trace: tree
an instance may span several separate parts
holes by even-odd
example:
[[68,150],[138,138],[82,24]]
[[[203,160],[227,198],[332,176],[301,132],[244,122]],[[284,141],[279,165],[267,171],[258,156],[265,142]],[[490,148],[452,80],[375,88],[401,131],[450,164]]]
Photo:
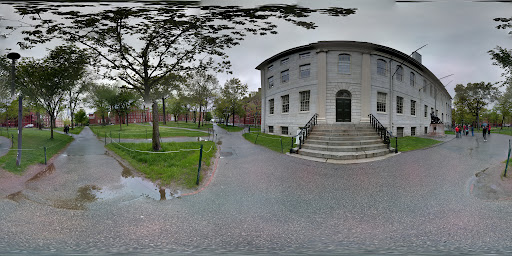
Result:
[[76,122],[80,124],[82,126],[87,123],[88,119],[88,118],[84,109],[80,109],[77,113],[74,114],[74,118]]
[[485,106],[491,102],[495,101],[499,95],[499,89],[491,83],[479,82],[481,83],[469,83],[465,86],[461,84],[457,84],[455,88],[455,100],[462,106],[467,109],[469,113],[476,117],[477,127],[481,126],[480,125],[479,118],[480,112]]
[[257,92],[250,95],[244,99],[244,104],[246,107],[246,112],[252,113],[253,123],[254,123],[256,127],[261,116],[261,90]]
[[184,113],[184,104],[183,100],[178,97],[174,97],[169,99],[168,100],[170,106],[169,110],[172,115],[174,115],[175,121],[176,122],[177,122],[180,114]]
[[89,93],[88,103],[90,107],[96,109],[96,112],[100,114],[102,119],[102,125],[106,125],[106,121],[105,117],[107,117],[110,109],[109,99],[115,95],[114,90],[110,86],[103,84],[99,85],[91,85]]
[[[122,129],[122,125],[124,118],[128,116],[129,112],[132,107],[136,106],[138,98],[134,93],[126,89],[120,89],[112,86],[112,92],[107,95],[110,96],[106,98],[106,99],[110,106],[112,112],[115,112],[119,118],[119,122],[120,130]],[[126,124],[128,125],[128,120],[126,120]]]
[[[92,51],[98,61],[98,67],[103,68],[105,76],[112,79],[119,78],[141,95],[144,101],[153,105],[153,150],[157,151],[161,149],[159,138],[157,101],[160,88],[167,86],[160,81],[170,74],[183,74],[192,72],[209,70],[222,71],[231,67],[225,50],[239,44],[248,34],[259,35],[275,34],[277,26],[269,19],[282,19],[303,28],[312,29],[316,27],[314,23],[303,20],[313,13],[319,13],[334,16],[347,16],[355,13],[355,9],[333,8],[315,10],[292,5],[270,5],[253,8],[244,8],[232,6],[200,6],[183,2],[178,4],[166,3],[125,7],[113,7],[74,9],[70,11],[61,11],[53,7],[28,3],[15,5],[18,14],[28,16],[40,24],[22,31],[26,36],[20,45],[27,48],[56,39],[81,44]],[[58,20],[40,18],[49,11]]]
[[41,60],[27,59],[21,61],[18,65],[17,79],[21,80],[16,84],[22,84],[19,89],[21,90],[22,94],[39,106],[43,107],[50,117],[51,139],[53,139],[53,130],[56,116],[61,108],[68,92],[76,83],[81,77],[81,72],[87,67],[87,57],[81,54],[82,51],[73,47],[65,46],[58,46],[49,52],[48,56]]
[[199,117],[198,128],[200,128],[202,116],[202,110],[207,108],[208,102],[212,99],[219,87],[218,81],[216,77],[212,75],[202,71],[201,71],[194,74],[188,78],[187,83],[188,84],[187,89],[188,98],[194,110],[194,119],[197,120],[195,116],[198,109]]
[[502,116],[502,128],[506,117],[510,117],[512,114],[512,82],[510,82],[506,88],[504,93],[499,96],[497,106]]
[[235,126],[235,114],[241,116],[245,114],[245,110],[243,109],[243,105],[242,98],[247,94],[248,88],[247,84],[243,84],[238,78],[233,78],[225,82],[224,86],[221,90],[221,96],[225,102],[226,106],[231,114],[233,119],[232,125]]
[[[510,84],[512,81],[512,50],[498,46],[493,50],[489,50],[488,53],[490,54],[493,61],[493,65],[500,66],[504,71],[501,75],[506,78],[503,84]],[[508,29],[512,28],[512,17],[510,18],[495,18],[494,21],[501,23],[495,27],[498,29]],[[508,33],[512,35],[512,30]]]

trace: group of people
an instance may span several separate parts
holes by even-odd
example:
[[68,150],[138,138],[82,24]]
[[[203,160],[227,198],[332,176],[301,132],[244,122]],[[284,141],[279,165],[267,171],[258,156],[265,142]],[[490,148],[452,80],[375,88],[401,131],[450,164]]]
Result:
[[[474,127],[471,125],[457,125],[455,128],[456,138],[461,138],[463,133],[466,136],[470,135],[469,134],[469,129],[471,132],[472,136],[474,136]],[[491,129],[491,127],[486,125],[482,125],[483,131],[483,135],[484,141],[487,141],[487,135],[490,135]]]

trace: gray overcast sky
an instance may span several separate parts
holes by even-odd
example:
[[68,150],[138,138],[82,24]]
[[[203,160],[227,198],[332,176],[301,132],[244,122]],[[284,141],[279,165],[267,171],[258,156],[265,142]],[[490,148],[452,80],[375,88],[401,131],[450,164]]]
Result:
[[[307,7],[322,8],[334,6],[348,8],[357,8],[356,14],[345,17],[331,17],[314,14],[310,18],[319,27],[314,30],[307,30],[279,21],[278,35],[259,37],[248,37],[238,46],[228,51],[233,67],[233,75],[219,74],[218,78],[222,84],[231,77],[237,77],[249,85],[249,90],[257,90],[260,86],[260,74],[255,68],[259,63],[275,54],[290,48],[319,41],[338,40],[364,41],[388,46],[408,54],[425,44],[429,44],[418,52],[423,56],[423,64],[439,78],[451,74],[455,74],[441,81],[446,84],[453,81],[446,87],[453,98],[455,84],[481,81],[490,82],[502,81],[500,68],[493,66],[487,51],[499,45],[503,47],[512,48],[512,37],[507,31],[494,28],[499,24],[492,19],[498,17],[512,17],[512,3],[488,2],[479,2],[455,0],[424,2],[406,2],[398,3],[388,0],[361,0],[353,1],[317,0],[315,1],[279,1],[279,3],[294,4]],[[24,56],[42,57],[46,53],[39,50],[21,51],[14,43],[21,37],[14,34],[6,38],[0,38],[0,54],[5,54],[4,47],[20,52]],[[277,1],[256,1],[206,0],[201,3],[207,5],[240,5],[251,6],[272,3]],[[3,2],[0,7],[0,15],[9,19],[20,19],[14,16],[12,9]]]

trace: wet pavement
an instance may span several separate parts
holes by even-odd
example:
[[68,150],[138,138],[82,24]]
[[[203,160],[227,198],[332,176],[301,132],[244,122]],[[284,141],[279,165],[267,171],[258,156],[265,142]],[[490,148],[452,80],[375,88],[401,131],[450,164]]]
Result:
[[[499,165],[506,157],[509,136],[493,134],[486,143],[478,136],[450,140],[436,147],[399,154],[383,160],[366,163],[343,165],[313,162],[280,154],[248,142],[239,133],[229,133],[217,127],[216,132],[221,143],[218,166],[213,180],[205,190],[192,196],[177,197],[178,191],[162,191],[148,183],[147,195],[130,188],[131,171],[104,152],[103,142],[91,137],[90,130],[86,128],[54,163],[54,170],[28,182],[25,189],[0,199],[0,254],[13,253],[102,254],[113,253],[186,254],[306,254],[329,255],[354,254],[510,254],[512,250],[512,200],[483,200],[473,195],[472,186],[476,180],[475,173]],[[163,194],[173,200],[160,200]]]

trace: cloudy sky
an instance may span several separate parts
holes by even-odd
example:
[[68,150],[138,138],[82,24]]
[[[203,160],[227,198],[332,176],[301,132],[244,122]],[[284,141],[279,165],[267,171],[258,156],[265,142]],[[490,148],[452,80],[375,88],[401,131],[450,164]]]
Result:
[[[441,80],[453,98],[455,84],[470,82],[495,82],[502,81],[500,68],[493,66],[487,51],[499,45],[503,47],[512,48],[512,37],[507,31],[495,29],[497,23],[492,19],[498,17],[512,17],[512,2],[484,2],[453,0],[423,2],[417,1],[397,2],[389,0],[357,0],[350,1],[328,0],[317,0],[315,1],[279,1],[279,3],[293,4],[314,8],[324,8],[334,6],[348,8],[357,8],[356,14],[345,17],[332,17],[316,14],[311,16],[310,20],[315,22],[318,28],[314,30],[306,30],[293,25],[277,21],[279,34],[261,37],[249,37],[238,46],[228,51],[233,67],[233,75],[217,75],[221,83],[232,77],[237,77],[249,85],[250,90],[257,90],[260,86],[260,76],[255,67],[264,60],[280,52],[294,47],[319,41],[336,40],[364,41],[387,46],[408,54],[426,44],[419,52],[422,56],[424,65],[440,78],[451,74],[455,74]],[[21,37],[14,33],[6,37],[0,36],[0,54],[6,54],[5,48],[10,48],[24,56],[42,57],[46,54],[41,48],[23,52],[15,44]],[[240,5],[251,6],[278,2],[261,0],[256,1],[206,0],[200,3],[207,5]],[[7,3],[0,3],[0,13],[2,25],[19,19]]]

